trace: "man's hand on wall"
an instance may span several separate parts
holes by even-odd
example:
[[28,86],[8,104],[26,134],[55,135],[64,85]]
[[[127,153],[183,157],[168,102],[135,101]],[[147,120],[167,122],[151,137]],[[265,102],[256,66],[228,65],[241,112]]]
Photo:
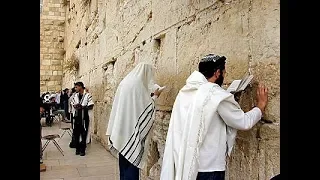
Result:
[[234,95],[235,102],[236,101],[239,103],[240,98],[242,94],[242,91],[238,92],[237,91]]
[[158,89],[160,88],[157,88],[154,93],[155,96],[159,97],[163,90],[164,89],[160,90]]
[[268,88],[264,85],[260,83],[259,84],[259,85],[257,89],[257,106],[263,113],[264,111],[268,101]]

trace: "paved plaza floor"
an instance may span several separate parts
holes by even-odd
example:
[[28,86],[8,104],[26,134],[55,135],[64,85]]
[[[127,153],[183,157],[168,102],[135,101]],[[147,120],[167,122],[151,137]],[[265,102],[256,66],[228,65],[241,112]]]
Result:
[[[64,156],[60,153],[53,143],[51,142],[45,150],[43,156],[43,161],[46,166],[46,172],[40,172],[40,180],[119,180],[119,175],[118,164],[117,159],[110,154],[104,147],[97,142],[93,140],[87,147],[86,156],[75,155],[75,149],[69,148],[69,144],[71,140],[69,134],[65,133],[61,139],[56,139],[58,143],[63,150]],[[57,134],[61,135],[63,132],[59,127],[58,123],[56,121],[52,127],[42,127],[42,136],[53,134]],[[71,125],[66,123],[61,123],[61,127],[67,127]],[[44,146],[45,142],[43,139],[42,143]]]

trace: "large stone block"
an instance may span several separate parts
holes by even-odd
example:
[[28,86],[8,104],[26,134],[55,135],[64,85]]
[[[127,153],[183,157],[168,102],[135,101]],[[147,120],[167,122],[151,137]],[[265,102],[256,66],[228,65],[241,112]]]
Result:
[[51,60],[51,65],[61,65],[61,60]]

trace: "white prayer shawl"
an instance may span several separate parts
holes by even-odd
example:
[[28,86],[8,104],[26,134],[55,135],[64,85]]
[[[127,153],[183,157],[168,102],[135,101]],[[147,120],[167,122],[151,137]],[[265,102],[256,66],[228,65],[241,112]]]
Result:
[[[81,100],[79,102],[79,93],[75,93],[73,98],[71,99],[70,103],[72,106],[76,104],[81,104],[83,106],[89,106],[94,105],[94,103],[91,94],[89,93],[84,92]],[[91,131],[92,127],[91,123],[92,115],[92,109],[90,109],[88,110],[89,120],[89,124],[87,132],[88,132],[86,142],[87,144],[91,142]],[[76,111],[76,109],[74,108],[72,108],[72,113],[75,117]],[[82,114],[82,119],[84,116],[84,114]],[[84,113],[84,111],[81,112]]]
[[[75,93],[73,93],[68,100],[68,110],[71,115],[72,113],[72,117],[70,118],[74,118],[73,117],[75,110],[72,103],[73,103],[74,100],[73,99],[75,95]],[[74,120],[72,124],[72,130],[74,127]]]
[[68,100],[68,109],[69,113],[73,113],[75,110],[72,104],[71,104],[75,95],[75,93],[73,93]]
[[[208,82],[202,74],[196,71],[187,79],[187,84],[180,90],[173,107],[166,142],[160,178],[162,180],[195,180],[198,172],[199,162],[199,149],[203,140],[205,137],[210,121],[212,121],[213,116],[217,109],[219,103],[232,95],[224,90],[216,84]],[[227,136],[228,154],[230,154],[235,139],[236,133],[232,128],[227,126]],[[216,97],[213,99],[210,97]]]
[[151,94],[153,86],[153,66],[145,63],[139,63],[120,83],[117,89],[113,103],[108,125],[106,135],[109,136],[108,142],[111,152],[115,153],[120,153],[131,163],[139,168],[142,168],[144,164],[144,157],[145,141],[154,121],[153,117],[155,110],[154,100],[151,98]]

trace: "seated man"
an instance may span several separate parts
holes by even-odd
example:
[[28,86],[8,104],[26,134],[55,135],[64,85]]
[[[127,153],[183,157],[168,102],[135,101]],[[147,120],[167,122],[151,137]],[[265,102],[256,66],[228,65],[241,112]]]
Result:
[[49,115],[47,116],[46,121],[47,125],[51,125],[52,121],[52,117],[50,116],[55,115],[59,115],[59,113],[62,117],[62,121],[65,121],[65,111],[61,109],[59,109],[58,105],[55,100],[56,99],[55,96],[51,96],[50,98],[50,102],[48,103],[46,103],[48,107],[47,110]]
[[59,106],[56,102],[56,97],[52,97],[50,98],[52,105],[52,114],[55,115],[59,115],[59,113],[62,117],[62,121],[65,121],[66,117],[65,111],[63,109],[59,109]]

